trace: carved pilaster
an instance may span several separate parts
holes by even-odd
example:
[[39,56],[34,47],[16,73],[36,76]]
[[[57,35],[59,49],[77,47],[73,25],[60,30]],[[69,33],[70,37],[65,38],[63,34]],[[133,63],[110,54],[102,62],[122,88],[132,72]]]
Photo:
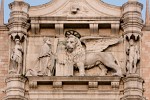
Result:
[[123,17],[122,22],[123,20],[122,27],[124,31],[125,51],[126,61],[126,78],[123,78],[124,86],[124,94],[123,98],[120,99],[122,100],[145,100],[143,96],[143,80],[140,76],[140,62],[141,42],[142,32],[141,32],[143,25],[143,21],[141,17],[141,13],[143,5],[135,0],[129,0],[128,2],[123,5]]
[[[143,25],[143,21],[141,17],[141,13],[143,5],[140,3],[136,1],[130,1],[126,3],[123,6],[123,15],[122,22],[123,20],[122,27],[124,31],[125,47],[126,55],[125,53],[126,57],[126,66],[127,72],[126,71],[127,76],[129,74],[133,74],[137,73],[139,76],[140,68],[140,48],[142,32],[141,32]],[[130,9],[133,8],[135,9]]]
[[27,100],[25,97],[25,86],[26,78],[21,76],[22,75],[25,73],[25,62],[26,62],[24,58],[26,57],[27,39],[27,31],[30,25],[28,22],[28,14],[29,4],[26,3],[22,1],[19,0],[17,1],[12,2],[9,6],[11,10],[10,17],[8,25],[9,31],[9,54],[10,52],[9,61],[9,70],[8,70],[10,75],[6,78],[7,89],[6,90],[6,98],[5,96],[4,100],[11,100],[13,99],[18,100]]
[[27,40],[27,31],[30,25],[28,22],[28,14],[29,4],[26,3],[22,1],[15,1],[11,3],[10,2],[9,6],[11,10],[10,17],[8,25],[10,38],[9,39],[10,43],[9,47],[10,55],[9,70],[9,74],[14,74],[18,75],[18,74],[20,75],[25,73],[25,62],[26,62],[24,58],[26,57],[26,48],[27,44],[26,46]]

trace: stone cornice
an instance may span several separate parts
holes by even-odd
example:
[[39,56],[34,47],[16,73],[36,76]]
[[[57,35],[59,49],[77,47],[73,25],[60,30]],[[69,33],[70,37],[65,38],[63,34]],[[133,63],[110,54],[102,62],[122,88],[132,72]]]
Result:
[[45,77],[31,76],[27,76],[27,77],[29,81],[30,88],[37,88],[38,83],[43,82],[50,82],[48,83],[52,82],[53,84],[53,88],[62,88],[63,84],[61,83],[66,82],[76,82],[80,83],[87,82],[89,87],[89,88],[98,87],[98,83],[101,84],[103,83],[110,84],[112,88],[117,89],[119,88],[119,84],[121,79],[120,77],[115,77],[107,76],[109,77],[104,76],[106,77],[101,76],[101,77],[99,76],[95,77],[97,76],[93,77],[87,76],[81,77],[83,76],[68,77],[61,77],[57,76]]
[[42,23],[49,23],[53,24],[58,23],[71,23],[69,22],[74,23],[80,23],[78,22],[83,23],[120,23],[120,17],[30,17],[31,23],[31,24],[34,23],[39,23],[37,24]]
[[0,26],[0,31],[9,31],[7,25],[2,25],[4,26]]
[[135,15],[135,13],[140,15],[141,17],[141,12],[137,11],[128,11],[122,14],[124,15],[121,16],[126,16],[132,14],[133,16],[133,12]]
[[125,82],[129,82],[128,81],[132,80],[144,83],[144,80],[137,74],[132,74],[130,75],[130,74],[126,76],[128,77],[123,78],[124,83]]
[[22,27],[26,29],[27,29],[31,26],[30,25],[29,23],[17,22],[12,22],[14,23],[10,23],[6,26],[10,29],[14,27],[19,27],[17,26]]
[[122,23],[121,26],[124,30],[125,29],[129,27],[135,27],[141,29],[143,28],[143,23],[139,22],[129,22],[127,23]]
[[11,17],[15,15],[20,15],[28,17],[28,14],[23,11],[12,11],[14,12],[10,12],[10,15]]
[[95,77],[91,76],[83,76],[85,77],[79,76],[69,77],[65,77],[59,76],[61,77],[57,76],[53,76],[49,77],[50,76],[45,77],[31,76],[27,76],[28,80],[31,81],[69,81],[67,82],[72,81],[84,82],[85,80],[85,82],[90,81],[106,82],[116,81],[120,81],[121,78],[120,77],[106,76],[102,77],[104,76],[96,76],[98,77],[94,76]]
[[143,24],[143,20],[138,17],[129,17],[121,19],[125,22],[123,23],[139,23]]
[[24,77],[20,75],[8,75],[5,81],[8,82],[12,81],[16,81],[17,80],[21,82],[25,82],[27,79]]
[[27,23],[28,19],[27,19],[23,17],[14,17],[9,19],[9,24],[12,23]]

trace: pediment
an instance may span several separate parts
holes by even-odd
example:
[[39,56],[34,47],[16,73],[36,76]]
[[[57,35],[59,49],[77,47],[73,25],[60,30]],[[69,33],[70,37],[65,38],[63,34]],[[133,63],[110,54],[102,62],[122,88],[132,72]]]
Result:
[[120,17],[121,15],[121,7],[114,6],[107,4],[100,0],[53,0],[49,2],[49,3],[37,6],[34,6],[29,9],[29,16],[32,17],[51,17],[55,16],[62,17],[92,17],[92,16],[97,17]]

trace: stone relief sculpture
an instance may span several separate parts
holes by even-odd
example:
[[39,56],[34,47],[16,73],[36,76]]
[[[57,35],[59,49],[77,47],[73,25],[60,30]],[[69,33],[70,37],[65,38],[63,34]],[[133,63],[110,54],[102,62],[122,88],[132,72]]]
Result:
[[21,44],[19,39],[15,39],[15,45],[11,55],[12,67],[11,71],[10,72],[10,73],[21,74],[21,72],[23,68],[23,48]]
[[74,2],[71,7],[71,13],[73,14],[77,14],[77,13],[80,9],[79,4],[75,2]]
[[41,49],[40,54],[38,58],[40,63],[40,65],[38,73],[41,75],[45,75],[52,76],[53,74],[53,68],[54,66],[52,62],[52,55],[53,57],[52,52],[52,44],[49,38],[44,38],[44,44]]
[[[94,67],[98,66],[101,71],[99,72],[101,76],[107,75],[108,71],[108,68],[113,70],[113,75],[122,77],[123,75],[122,70],[116,58],[110,53],[104,51],[111,45],[112,45],[116,44],[120,42],[120,38],[100,37],[82,37],[81,39],[81,35],[77,32],[72,30],[65,32],[65,37],[67,38],[61,38],[55,39],[58,41],[56,42],[54,47],[56,52],[52,52],[52,44],[49,38],[44,38],[44,44],[42,45],[40,53],[38,58],[38,67],[34,69],[29,69],[26,74],[28,76],[54,76],[54,72],[56,76],[71,76],[75,75],[74,72],[74,68],[77,69],[79,69],[79,76],[85,76],[86,74],[86,69],[90,69]],[[53,62],[57,61],[56,62],[56,63]]]
[[34,69],[29,69],[26,74],[28,76],[38,76],[36,75],[41,76],[53,76],[54,74],[54,69],[55,71],[54,66],[54,56],[52,52],[52,43],[50,39],[51,38],[45,37],[44,36],[44,40],[43,38],[44,43],[41,48],[39,55],[38,59],[37,57],[39,63],[39,67]]
[[134,40],[131,38],[129,41],[129,46],[127,47],[126,54],[128,55],[127,62],[127,72],[128,74],[135,73],[136,73],[137,69],[137,64],[140,59],[140,55],[139,48],[136,44]]
[[[74,1],[70,1],[73,2],[68,6],[67,4],[65,8],[64,6],[64,9],[61,9],[64,11],[56,13],[56,15],[57,15],[61,16],[59,15],[67,16],[88,16],[92,14],[90,13],[89,12],[89,8],[81,2],[84,2],[80,0],[72,0]],[[92,13],[96,14],[93,12],[92,12]]]
[[[80,34],[78,32],[74,31],[67,31],[66,34],[65,33],[67,39],[66,42],[67,57],[70,62],[72,62],[73,66],[77,67],[79,70],[80,76],[84,76],[85,74],[85,69],[91,68],[95,66],[96,65],[100,65],[99,67],[102,71],[102,75],[106,75],[107,73],[107,67],[111,68],[117,72],[112,75],[122,76],[121,77],[123,76],[121,68],[118,63],[118,61],[116,64],[116,59],[114,57],[111,53],[103,52],[103,51],[111,45],[116,44],[119,42],[119,39],[115,40],[112,39],[108,42],[103,40],[108,40],[103,38],[105,37],[87,37],[81,38]],[[89,50],[88,52],[88,44],[86,44],[86,41],[95,39],[102,39],[103,43],[103,45],[100,45],[96,48],[100,49],[97,51],[93,50],[95,51]],[[82,45],[83,41],[85,45],[85,46]],[[106,66],[101,66],[101,63]]]

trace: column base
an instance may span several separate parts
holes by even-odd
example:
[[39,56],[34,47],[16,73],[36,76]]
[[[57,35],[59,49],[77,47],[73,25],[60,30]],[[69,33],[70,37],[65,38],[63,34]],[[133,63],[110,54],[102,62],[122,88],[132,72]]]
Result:
[[28,99],[22,96],[14,95],[12,96],[7,96],[4,98],[2,99],[5,100],[28,100]]
[[143,97],[138,95],[128,95],[130,96],[126,96],[122,98],[120,99],[122,100],[147,100]]
[[9,75],[6,79],[7,88],[6,91],[6,98],[5,96],[4,100],[27,100],[25,97],[25,88],[24,90],[25,86],[26,78],[20,75]]

